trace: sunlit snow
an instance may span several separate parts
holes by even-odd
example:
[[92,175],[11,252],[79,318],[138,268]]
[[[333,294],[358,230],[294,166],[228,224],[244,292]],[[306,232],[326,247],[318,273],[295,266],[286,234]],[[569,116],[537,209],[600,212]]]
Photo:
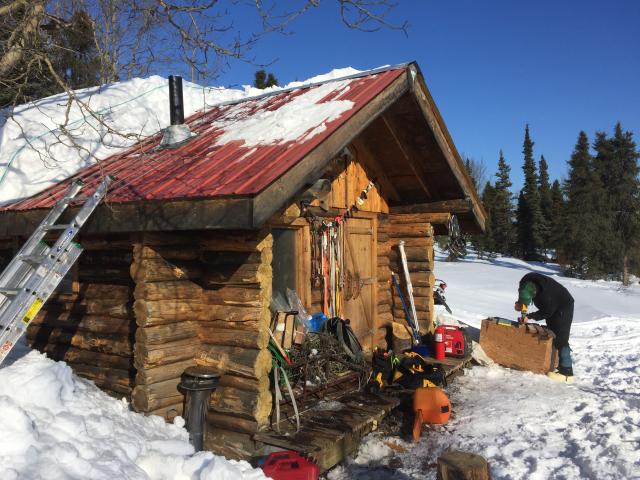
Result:
[[3,480],[16,479],[82,479],[189,480],[255,480],[265,478],[261,470],[255,470],[246,462],[231,461],[207,452],[195,453],[182,422],[176,425],[167,424],[158,416],[146,416],[132,412],[126,402],[113,399],[101,391],[91,382],[76,377],[66,363],[53,361],[18,344],[0,370],[0,476]]
[[563,479],[570,480],[593,479],[640,479],[640,284],[625,288],[618,282],[588,281],[563,277],[558,266],[527,262],[505,257],[482,261],[471,254],[461,262],[446,262],[440,253],[436,260],[436,276],[447,282],[446,297],[455,317],[476,328],[486,316],[498,316],[515,319],[514,303],[520,278],[532,270],[550,275],[567,287],[575,299],[575,315],[570,337],[576,382],[570,385],[557,383],[544,376],[497,367],[474,366],[446,388],[453,405],[453,414],[449,425],[424,429],[418,444],[376,432],[368,436],[355,458],[332,470],[328,475],[329,480],[382,480],[436,479],[436,458],[446,450],[456,449],[480,454],[489,460],[493,480],[522,479],[534,480]]
[[[67,111],[68,98],[66,94],[60,94],[17,107],[0,131],[0,204],[31,196],[72,175],[80,169],[124,150],[140,140],[156,134],[169,125],[168,90],[167,78],[156,76],[75,91],[78,101],[71,102]],[[188,82],[183,84],[185,116],[222,104],[257,97],[268,93],[326,81],[331,83],[313,88],[276,110],[264,112],[236,123],[233,112],[242,112],[243,104],[230,105],[225,119],[211,126],[224,130],[217,143],[238,140],[248,147],[295,140],[307,140],[324,131],[326,122],[336,119],[353,106],[353,102],[339,99],[339,94],[347,91],[350,80],[333,80],[359,72],[351,68],[335,70],[302,82],[262,90],[247,86],[242,89],[228,89],[220,87],[204,87]],[[322,100],[337,89],[341,92],[329,100]]]

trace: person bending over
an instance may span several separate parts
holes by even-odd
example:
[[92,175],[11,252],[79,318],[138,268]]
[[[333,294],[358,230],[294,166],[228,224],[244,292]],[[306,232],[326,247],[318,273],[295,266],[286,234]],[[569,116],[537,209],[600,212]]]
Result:
[[574,299],[565,287],[550,277],[537,273],[528,273],[520,280],[518,300],[515,304],[515,309],[524,313],[528,305],[532,303],[537,307],[538,311],[521,316],[521,321],[525,322],[529,319],[536,320],[546,320],[547,326],[555,335],[554,344],[559,353],[559,366],[556,371],[547,373],[554,380],[569,382],[574,380],[572,366],[571,351],[569,345],[569,338],[574,308]]

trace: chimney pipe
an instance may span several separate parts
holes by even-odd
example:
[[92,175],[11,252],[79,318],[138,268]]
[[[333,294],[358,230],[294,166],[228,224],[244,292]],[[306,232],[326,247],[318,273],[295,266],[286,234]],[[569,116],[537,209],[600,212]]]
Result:
[[184,123],[184,110],[183,99],[182,78],[181,76],[171,75],[169,78],[170,122],[171,125],[180,125]]
[[194,136],[187,125],[184,122],[184,105],[183,101],[182,76],[170,75],[169,80],[170,119],[170,126],[164,129],[164,134],[160,144],[159,148],[175,148],[193,136]]

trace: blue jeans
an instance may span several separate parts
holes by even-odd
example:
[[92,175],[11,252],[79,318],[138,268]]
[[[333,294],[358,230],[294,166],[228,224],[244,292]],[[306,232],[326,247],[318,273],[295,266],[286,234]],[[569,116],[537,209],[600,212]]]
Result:
[[565,345],[560,348],[559,353],[559,366],[563,368],[572,368],[572,360],[569,346]]

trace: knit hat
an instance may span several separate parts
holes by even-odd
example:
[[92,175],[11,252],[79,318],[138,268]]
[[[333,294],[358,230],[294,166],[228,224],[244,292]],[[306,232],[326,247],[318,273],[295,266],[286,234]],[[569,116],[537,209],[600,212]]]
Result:
[[526,282],[519,288],[519,297],[518,302],[526,305],[530,305],[536,292],[536,288],[534,282]]

